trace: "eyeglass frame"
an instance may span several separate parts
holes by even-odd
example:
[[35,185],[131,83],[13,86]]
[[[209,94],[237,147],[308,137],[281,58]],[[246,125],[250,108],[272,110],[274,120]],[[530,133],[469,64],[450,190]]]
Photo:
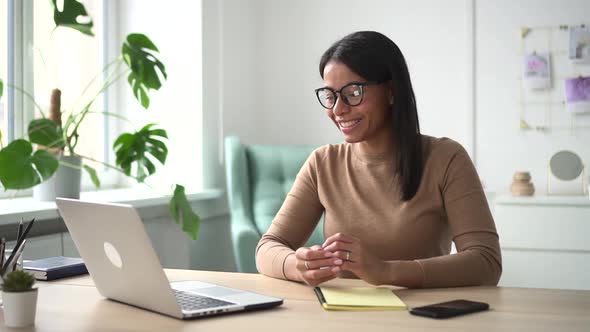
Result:
[[[343,101],[346,105],[354,107],[360,105],[364,99],[364,86],[378,85],[386,82],[387,80],[383,81],[368,81],[363,83],[359,82],[351,82],[345,85],[341,88],[339,90],[335,90],[329,87],[322,87],[314,90],[317,98],[320,105],[326,109],[333,109],[335,106],[338,99],[338,95],[341,95],[341,91],[348,87],[352,85],[356,85],[360,87],[361,97],[360,101],[356,104],[353,105],[349,103],[346,97],[342,98]],[[327,107],[322,104],[319,94],[320,90],[327,90],[333,93],[335,97],[334,104],[332,107]]]

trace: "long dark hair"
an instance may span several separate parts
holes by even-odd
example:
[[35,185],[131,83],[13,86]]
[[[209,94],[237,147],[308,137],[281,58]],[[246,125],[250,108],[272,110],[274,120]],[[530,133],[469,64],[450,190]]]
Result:
[[407,201],[413,198],[417,191],[421,181],[423,171],[422,158],[422,146],[416,102],[406,62],[402,53],[396,44],[383,34],[372,31],[360,31],[348,35],[336,42],[322,55],[319,67],[320,74],[323,78],[324,69],[329,61],[337,61],[343,63],[354,72],[369,81],[383,82],[392,80],[394,102],[391,109],[393,122],[396,165],[396,174],[401,185],[401,199]]

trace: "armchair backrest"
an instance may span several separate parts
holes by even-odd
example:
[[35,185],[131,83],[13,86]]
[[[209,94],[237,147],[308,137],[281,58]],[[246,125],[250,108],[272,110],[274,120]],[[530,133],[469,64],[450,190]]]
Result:
[[[316,146],[306,145],[245,145],[241,144],[238,137],[230,136],[225,139],[226,174],[228,198],[232,220],[232,238],[238,267],[240,271],[241,260],[237,257],[244,251],[253,258],[255,249],[255,243],[253,248],[246,247],[238,242],[244,242],[237,233],[249,229],[251,233],[255,232],[259,239],[268,228],[290,190],[301,167]],[[312,244],[321,244],[323,240],[323,222],[320,222],[307,243]],[[249,243],[254,242],[254,238],[250,237]],[[255,266],[253,271],[241,271],[242,272],[255,272]]]

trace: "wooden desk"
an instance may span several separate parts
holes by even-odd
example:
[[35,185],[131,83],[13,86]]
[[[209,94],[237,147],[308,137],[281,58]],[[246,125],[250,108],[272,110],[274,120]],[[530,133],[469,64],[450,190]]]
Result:
[[[378,331],[425,331],[437,330],[460,331],[509,331],[513,330],[556,331],[590,331],[590,291],[555,290],[515,288],[477,287],[446,289],[414,290],[400,289],[395,293],[410,307],[459,298],[463,298],[488,302],[491,307],[491,311],[443,320],[436,320],[413,316],[406,311],[346,312],[325,311],[319,304],[311,288],[300,284],[278,280],[255,274],[248,274],[179,270],[165,270],[171,281],[196,279],[284,298],[284,304],[278,308],[186,321],[179,320],[105,299],[99,294],[89,277],[71,278],[53,282],[41,282],[35,328],[21,329],[17,331],[231,331],[271,331],[275,332],[292,331],[353,331],[357,332]],[[360,280],[333,280],[333,284],[356,286],[366,285]],[[0,311],[0,331],[11,331],[3,325],[3,316]]]

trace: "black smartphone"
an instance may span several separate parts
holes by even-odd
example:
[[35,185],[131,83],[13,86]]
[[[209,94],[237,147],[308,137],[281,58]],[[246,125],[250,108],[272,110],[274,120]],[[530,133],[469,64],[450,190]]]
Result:
[[428,305],[426,306],[412,308],[410,311],[411,314],[439,319],[442,318],[447,318],[470,313],[487,310],[489,309],[489,305],[486,303],[467,300],[460,299],[451,301]]

